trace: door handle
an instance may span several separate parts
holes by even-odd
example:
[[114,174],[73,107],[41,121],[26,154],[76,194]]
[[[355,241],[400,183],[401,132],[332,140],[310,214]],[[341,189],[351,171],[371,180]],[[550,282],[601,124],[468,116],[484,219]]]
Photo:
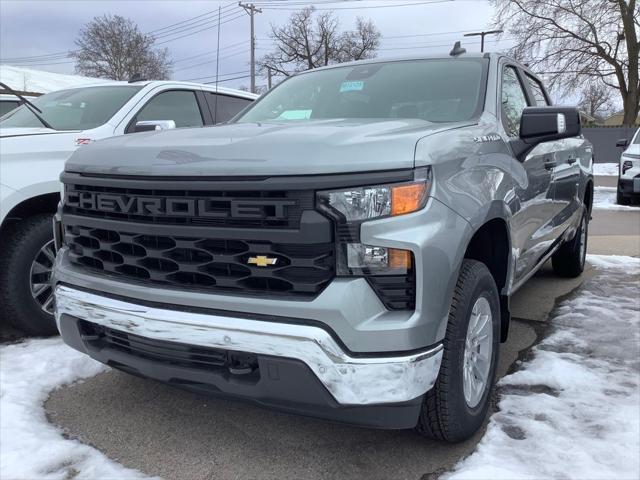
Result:
[[557,166],[557,162],[552,160],[548,160],[544,162],[544,165],[545,169],[550,170],[551,170]]
[[577,163],[577,158],[569,158],[567,161],[569,165],[571,165],[575,163],[576,161]]

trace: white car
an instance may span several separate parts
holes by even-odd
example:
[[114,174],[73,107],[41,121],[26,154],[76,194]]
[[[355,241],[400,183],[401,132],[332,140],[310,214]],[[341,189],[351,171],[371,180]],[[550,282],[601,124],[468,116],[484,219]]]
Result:
[[618,140],[616,146],[626,148],[622,154],[620,159],[619,172],[619,177],[617,189],[617,203],[621,205],[627,205],[633,200],[638,201],[640,198],[640,129],[638,129],[629,143],[626,139]]
[[0,316],[29,334],[55,334],[56,329],[52,314],[53,300],[49,279],[54,257],[51,222],[60,198],[60,176],[65,162],[76,149],[94,141],[113,136],[158,129],[209,126],[229,120],[253,101],[257,95],[242,91],[200,84],[172,81],[142,81],[138,82],[116,82],[52,92],[29,101],[39,109],[23,105],[0,117],[0,284]]
[[[16,108],[21,105],[21,100],[13,94],[1,93],[0,96],[0,117],[4,115],[12,110]],[[38,97],[24,95],[24,97],[31,101]]]

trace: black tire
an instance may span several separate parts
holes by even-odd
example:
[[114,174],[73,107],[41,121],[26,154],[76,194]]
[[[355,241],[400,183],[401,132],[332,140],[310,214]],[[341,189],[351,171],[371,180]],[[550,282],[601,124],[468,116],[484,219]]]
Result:
[[[488,269],[483,263],[472,260],[464,260],[457,281],[449,314],[447,330],[443,344],[443,355],[439,375],[435,385],[425,396],[417,427],[418,433],[433,439],[450,442],[457,442],[470,438],[480,429],[486,417],[495,380],[498,357],[500,332],[500,310],[498,292],[494,279]],[[491,360],[488,377],[478,404],[471,408],[464,397],[463,376],[465,357],[465,343],[473,306],[480,297],[485,297],[490,306],[492,315],[492,343]]]
[[629,205],[630,201],[630,198],[622,194],[622,193],[618,187],[616,197],[616,203],[619,205]]
[[53,335],[58,333],[53,315],[45,312],[31,294],[31,267],[36,257],[44,246],[53,239],[52,214],[38,214],[9,225],[3,233],[0,242],[2,254],[0,258],[0,297],[1,313],[3,320],[30,335],[46,336]]
[[[588,237],[588,215],[585,208],[583,212],[581,223],[574,237],[570,240],[564,243],[552,257],[552,266],[555,273],[559,276],[569,278],[574,278],[580,276],[584,270]],[[584,241],[584,248],[581,247]]]

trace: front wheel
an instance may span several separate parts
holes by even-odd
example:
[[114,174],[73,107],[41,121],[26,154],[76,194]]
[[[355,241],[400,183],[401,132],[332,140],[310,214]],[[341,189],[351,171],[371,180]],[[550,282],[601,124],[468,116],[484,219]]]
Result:
[[498,356],[500,328],[500,312],[498,292],[494,279],[484,263],[472,260],[464,260],[460,272],[450,309],[447,329],[443,345],[444,349],[440,371],[435,386],[426,394],[417,426],[418,432],[430,438],[452,442],[468,439],[482,426],[488,410],[491,391],[494,383]]
[[585,264],[588,236],[588,215],[586,207],[583,212],[580,225],[573,239],[566,242],[552,255],[552,266],[554,271],[558,276],[570,278],[575,278],[582,274]]
[[53,243],[52,214],[40,214],[21,220],[10,226],[3,234],[1,243],[2,253],[0,260],[0,300],[2,316],[12,325],[30,335],[52,335],[57,333],[53,312],[53,292],[50,280],[55,257],[55,249]]

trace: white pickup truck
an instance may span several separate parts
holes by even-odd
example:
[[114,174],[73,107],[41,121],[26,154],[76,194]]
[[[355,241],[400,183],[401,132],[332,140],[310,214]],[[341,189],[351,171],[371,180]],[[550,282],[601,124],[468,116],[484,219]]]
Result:
[[51,222],[60,198],[60,176],[65,162],[76,149],[96,140],[140,131],[187,127],[204,127],[227,121],[251,103],[257,96],[247,92],[208,85],[173,81],[140,81],[136,82],[116,82],[57,91],[29,100],[36,108],[24,104],[0,118],[0,259],[0,317],[29,334],[44,335],[57,333],[53,316],[53,298],[49,280],[54,257]]

